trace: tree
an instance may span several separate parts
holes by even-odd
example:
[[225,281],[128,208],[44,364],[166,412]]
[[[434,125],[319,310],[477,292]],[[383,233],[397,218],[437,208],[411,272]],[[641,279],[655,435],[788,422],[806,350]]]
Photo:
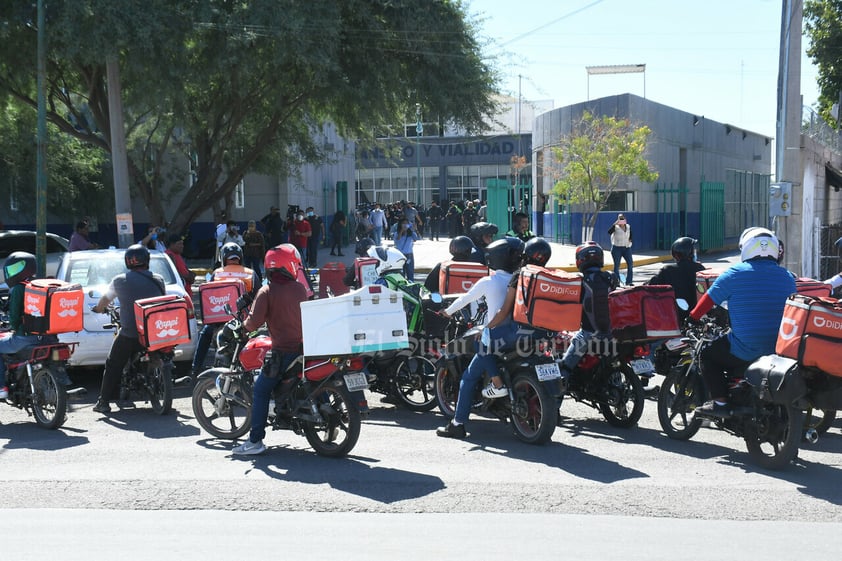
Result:
[[842,23],[842,3],[838,0],[808,0],[804,5],[804,19],[806,31],[811,43],[806,51],[818,68],[818,83],[820,92],[819,103],[819,113],[826,121],[839,124],[842,115],[838,114],[836,119],[831,116],[831,107],[838,102],[842,93]]
[[574,125],[572,133],[561,139],[559,147],[551,148],[558,166],[552,171],[558,179],[553,189],[554,193],[570,203],[584,205],[584,222],[589,232],[593,229],[599,212],[604,208],[609,198],[623,179],[633,177],[645,182],[654,182],[658,177],[658,173],[652,170],[644,155],[651,130],[646,126],[635,126],[629,120],[606,116],[597,116],[585,111],[580,121]]
[[[321,126],[333,122],[345,138],[370,140],[374,129],[412,119],[416,102],[443,121],[451,121],[473,132],[481,131],[495,107],[492,98],[496,75],[482,59],[474,28],[459,1],[367,0],[240,2],[221,0],[53,0],[48,7],[48,118],[60,131],[108,152],[111,146],[105,63],[106,56],[118,56],[121,71],[131,186],[157,223],[170,222],[171,230],[181,230],[206,210],[229,197],[245,173],[287,174],[303,162],[320,162],[331,157],[317,139]],[[13,0],[0,5],[0,91],[35,110],[35,64],[16,54],[35,51],[34,7],[29,0]],[[192,177],[188,177],[187,160],[194,162]]]

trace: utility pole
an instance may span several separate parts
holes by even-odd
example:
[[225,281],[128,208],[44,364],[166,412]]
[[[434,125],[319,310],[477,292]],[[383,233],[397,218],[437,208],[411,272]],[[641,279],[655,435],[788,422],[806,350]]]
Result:
[[421,107],[420,103],[416,103],[416,115],[417,119],[416,128],[416,152],[417,174],[417,182],[416,187],[417,191],[416,198],[416,204],[420,207],[422,206],[421,193],[421,176],[420,153],[420,139],[423,133],[423,126],[421,120]]
[[129,185],[127,157],[121,95],[121,88],[118,61],[116,55],[110,55],[106,61],[111,143],[111,152],[113,171],[115,198],[116,221],[119,247],[125,248],[132,244],[134,239],[132,212]]
[[43,0],[38,0],[37,5],[37,154],[36,203],[36,275],[43,278],[46,274],[46,207],[47,173],[46,167],[47,157],[46,100],[45,91],[46,69],[46,43],[45,12]]

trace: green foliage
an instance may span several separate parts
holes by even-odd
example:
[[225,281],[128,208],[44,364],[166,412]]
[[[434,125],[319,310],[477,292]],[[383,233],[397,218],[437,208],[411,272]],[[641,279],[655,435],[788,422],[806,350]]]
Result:
[[[480,132],[494,108],[492,97],[496,75],[482,59],[473,25],[459,0],[328,0],[313,2],[286,0],[239,2],[221,0],[53,0],[48,5],[48,118],[61,132],[108,152],[111,146],[105,61],[111,55],[119,61],[132,190],[150,211],[152,220],[179,230],[228,197],[245,174],[255,172],[283,175],[305,162],[321,163],[336,155],[325,153],[319,132],[330,122],[348,139],[371,139],[373,130],[414,119],[415,103],[421,103],[426,119],[458,124],[473,132]],[[28,0],[10,0],[0,5],[0,96],[8,95],[34,110],[35,72],[33,61],[16,53],[35,52],[34,5]],[[187,158],[196,163],[195,182],[187,189]]]
[[599,212],[605,205],[609,197],[617,188],[621,180],[632,177],[644,182],[657,181],[658,173],[652,169],[644,155],[651,130],[646,126],[635,126],[629,120],[606,116],[597,116],[585,111],[581,119],[575,126],[571,134],[561,139],[558,147],[551,148],[558,167],[550,171],[558,178],[552,192],[570,203],[583,205],[585,209],[585,223],[592,228]]
[[818,68],[818,83],[820,92],[819,103],[819,113],[828,122],[832,123],[837,122],[830,114],[830,109],[834,103],[838,103],[842,89],[842,0],[808,0],[804,5],[803,11],[805,27],[810,43],[806,51]]

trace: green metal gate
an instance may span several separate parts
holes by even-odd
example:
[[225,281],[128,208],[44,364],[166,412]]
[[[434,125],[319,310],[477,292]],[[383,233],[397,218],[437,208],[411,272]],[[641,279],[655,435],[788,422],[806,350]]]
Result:
[[701,251],[724,248],[725,216],[725,182],[702,182],[700,190],[700,235],[699,244]]
[[656,198],[656,241],[658,249],[670,249],[674,240],[684,235],[687,229],[686,220],[686,199],[687,191],[686,186],[670,184],[656,184],[655,194]]
[[570,204],[560,203],[556,195],[552,201],[552,235],[555,242],[568,244],[572,244],[572,232],[570,208]]

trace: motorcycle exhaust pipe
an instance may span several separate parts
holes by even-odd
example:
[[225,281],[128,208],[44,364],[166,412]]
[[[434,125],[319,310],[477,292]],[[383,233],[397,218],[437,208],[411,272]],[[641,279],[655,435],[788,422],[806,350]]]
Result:
[[809,428],[805,433],[805,440],[810,444],[816,444],[819,439],[819,433],[813,428]]

